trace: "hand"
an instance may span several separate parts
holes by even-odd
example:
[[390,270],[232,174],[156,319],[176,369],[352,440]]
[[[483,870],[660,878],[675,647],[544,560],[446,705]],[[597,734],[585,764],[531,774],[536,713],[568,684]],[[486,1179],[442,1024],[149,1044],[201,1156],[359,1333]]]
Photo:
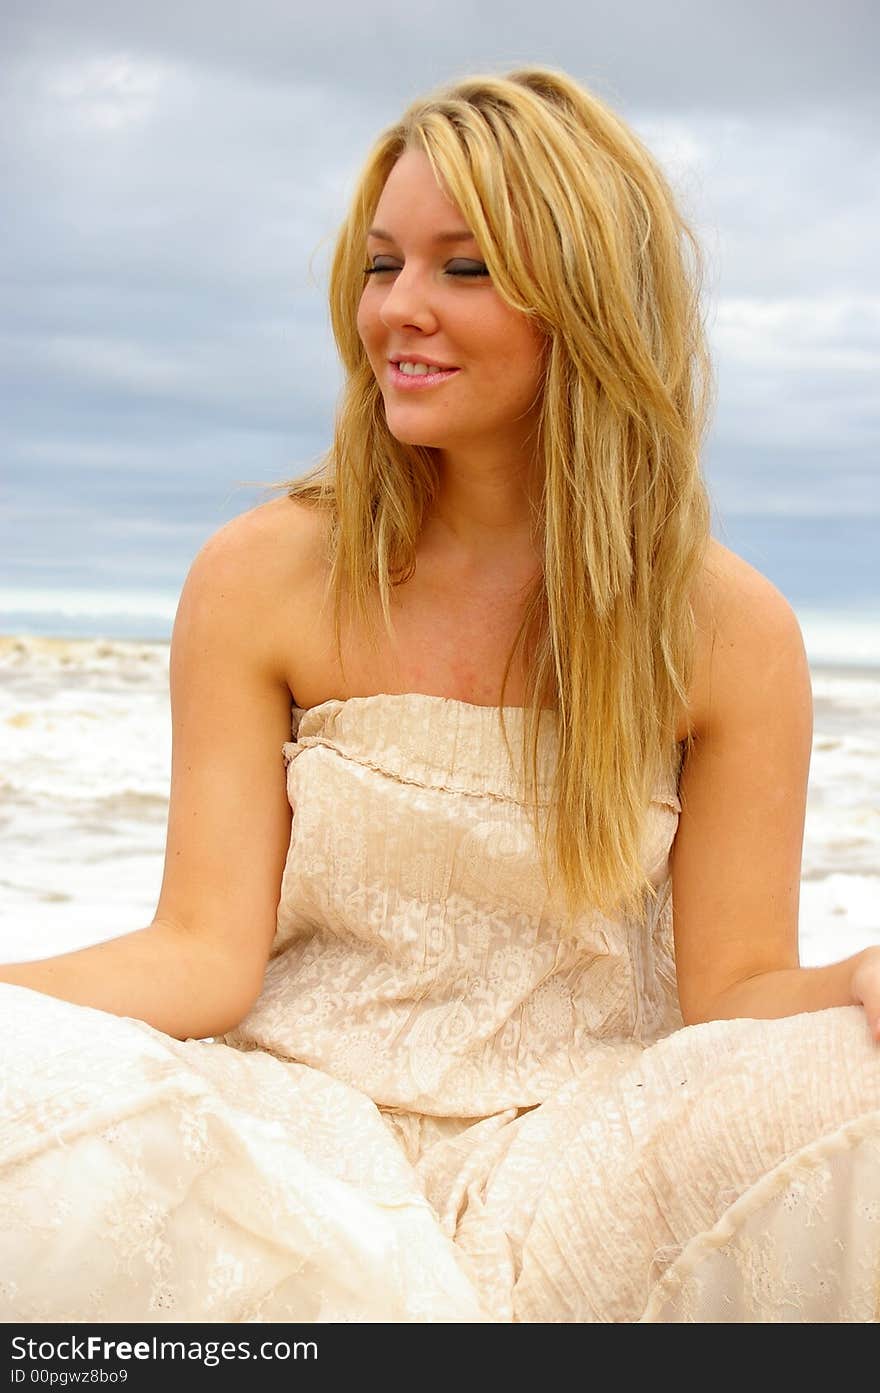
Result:
[[854,1002],[863,1006],[865,1010],[870,1031],[874,1039],[880,1041],[880,947],[870,947],[859,954],[852,974],[850,986]]

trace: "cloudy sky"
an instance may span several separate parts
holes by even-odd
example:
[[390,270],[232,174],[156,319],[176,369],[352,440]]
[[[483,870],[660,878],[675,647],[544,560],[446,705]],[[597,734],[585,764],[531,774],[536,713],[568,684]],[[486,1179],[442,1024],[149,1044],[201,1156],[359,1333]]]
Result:
[[340,379],[325,308],[328,255],[356,174],[376,135],[416,96],[454,76],[536,62],[564,69],[614,106],[659,156],[707,252],[709,323],[720,394],[704,467],[717,512],[732,531],[746,514],[820,519],[826,512],[880,532],[878,363],[880,359],[876,62],[880,8],[873,0],[618,0],[545,0],[521,13],[506,0],[304,4],[304,0],[0,0],[0,215],[4,231],[0,391],[3,472],[0,583],[144,586],[176,590],[196,549],[223,521],[262,499],[256,484],[305,471],[328,445]]

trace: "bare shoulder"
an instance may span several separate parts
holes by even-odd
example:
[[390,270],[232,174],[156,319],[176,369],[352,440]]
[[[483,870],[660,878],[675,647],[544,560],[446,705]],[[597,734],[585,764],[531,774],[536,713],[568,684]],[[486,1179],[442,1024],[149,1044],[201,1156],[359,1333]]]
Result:
[[325,533],[325,519],[318,511],[296,499],[284,496],[258,505],[236,516],[214,532],[202,546],[198,556],[208,556],[216,567],[227,566],[241,581],[272,586],[286,576],[301,577],[314,562]]
[[801,702],[810,685],[809,671],[800,625],[791,603],[765,575],[714,538],[710,542],[694,596],[697,639],[689,715],[696,734],[707,729],[734,704],[747,709],[752,699],[759,700],[772,688],[781,699]]
[[704,561],[697,601],[720,620],[727,619],[746,613],[751,617],[765,617],[771,621],[785,613],[793,616],[793,609],[783,594],[766,576],[715,538],[711,538]]
[[259,646],[268,665],[286,672],[286,654],[291,632],[295,632],[307,589],[313,581],[322,558],[327,519],[315,509],[286,495],[244,511],[217,529],[202,545],[191,565],[184,590],[225,609],[229,623],[242,626],[251,636],[252,643]]

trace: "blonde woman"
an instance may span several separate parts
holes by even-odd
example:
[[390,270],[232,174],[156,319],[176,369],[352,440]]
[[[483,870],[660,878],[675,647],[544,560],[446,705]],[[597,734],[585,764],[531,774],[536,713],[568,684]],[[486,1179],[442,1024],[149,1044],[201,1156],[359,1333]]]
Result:
[[216,532],[194,561],[182,594],[172,641],[173,764],[165,873],[154,921],[143,930],[85,950],[2,970],[6,1074],[0,1143],[3,1213],[0,1313],[5,1320],[598,1321],[874,1321],[880,1313],[880,949],[819,969],[797,965],[798,886],[811,734],[811,692],[802,639],[790,605],[767,580],[711,538],[699,457],[712,393],[699,302],[699,252],[656,163],[621,118],[562,71],[533,68],[465,78],[414,103],[371,150],[337,243],[330,285],[331,320],[347,378],[330,451],[315,472]]

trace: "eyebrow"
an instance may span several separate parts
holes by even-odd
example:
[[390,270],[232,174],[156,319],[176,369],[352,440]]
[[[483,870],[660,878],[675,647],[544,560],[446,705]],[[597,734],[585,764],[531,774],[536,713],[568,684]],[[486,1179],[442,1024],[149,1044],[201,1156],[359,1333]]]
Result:
[[[436,243],[448,243],[469,240],[477,240],[469,230],[451,230],[438,233],[431,239]],[[396,239],[386,232],[379,228],[370,228],[367,235],[387,242],[394,243]]]

